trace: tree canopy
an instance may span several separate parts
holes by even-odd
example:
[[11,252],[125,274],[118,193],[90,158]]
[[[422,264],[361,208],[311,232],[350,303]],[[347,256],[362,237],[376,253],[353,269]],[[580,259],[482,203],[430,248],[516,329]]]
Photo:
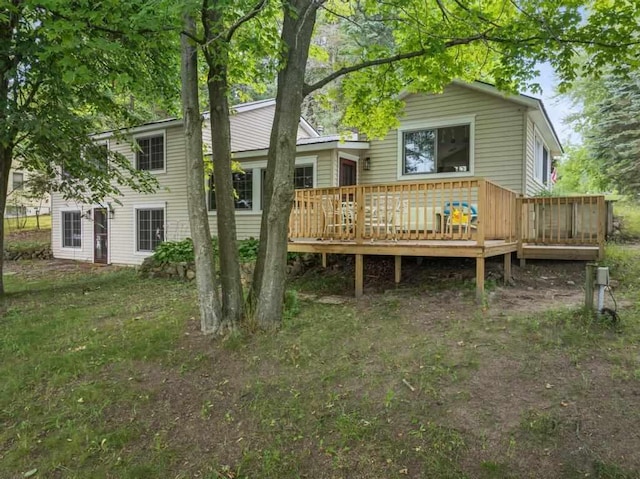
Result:
[[568,159],[561,167],[562,177],[559,187],[579,191],[586,187],[591,191],[617,191],[624,194],[637,194],[640,189],[640,74],[636,71],[611,71],[599,77],[590,76],[576,83],[570,91],[571,98],[581,106],[581,114],[569,118],[578,132],[582,135],[583,146],[569,151]]
[[[19,158],[22,168],[46,172],[51,181],[51,186],[67,197],[95,203],[110,195],[116,202],[121,184],[141,191],[151,191],[154,186],[153,178],[135,171],[127,158],[104,151],[92,142],[90,133],[139,122],[152,116],[155,109],[170,111],[178,101],[177,48],[166,48],[176,34],[159,37],[173,22],[169,11],[157,11],[155,2],[110,0],[101,2],[50,0],[0,0],[0,211],[4,211],[9,171],[14,161]],[[0,244],[4,233],[0,228]],[[107,160],[113,167],[105,168]]]

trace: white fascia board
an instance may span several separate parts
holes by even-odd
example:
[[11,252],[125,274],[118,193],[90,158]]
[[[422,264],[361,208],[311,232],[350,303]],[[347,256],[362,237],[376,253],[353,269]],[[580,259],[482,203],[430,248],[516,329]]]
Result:
[[[297,153],[306,152],[327,150],[336,149],[366,150],[370,148],[369,142],[356,141],[358,142],[351,141],[347,142],[331,141],[332,142],[306,144],[302,145],[298,145],[296,151]],[[265,156],[268,154],[268,148],[263,149],[235,152],[233,154],[233,159],[241,159],[254,157]]]
[[161,121],[130,128],[125,128],[91,135],[92,138],[96,140],[103,140],[115,136],[116,132],[123,135],[139,136],[141,134],[148,132],[163,130],[167,128],[183,125],[183,119],[175,119],[173,120]]

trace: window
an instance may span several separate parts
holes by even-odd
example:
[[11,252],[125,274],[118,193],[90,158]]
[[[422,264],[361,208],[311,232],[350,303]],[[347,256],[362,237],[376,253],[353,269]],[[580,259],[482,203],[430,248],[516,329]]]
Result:
[[164,241],[164,208],[147,208],[145,209],[136,209],[136,227],[137,243],[136,250],[140,252],[152,252],[158,245]]
[[547,184],[549,177],[550,168],[549,167],[550,157],[548,149],[541,138],[536,135],[535,140],[534,163],[534,170],[535,178],[543,184]]
[[96,149],[94,153],[94,157],[93,161],[97,169],[104,172],[107,172],[109,168],[109,151],[108,144],[104,143],[96,144]]
[[80,211],[62,211],[62,228],[63,232],[62,239],[62,246],[68,248],[81,248],[81,216]]
[[401,175],[416,175],[457,172],[471,172],[471,124],[465,124],[455,125],[435,128],[424,128],[401,131],[401,138],[402,164]]
[[16,191],[23,190],[24,188],[24,174],[20,172],[14,172],[12,176],[12,180],[13,190]]
[[[249,170],[244,173],[232,173],[232,181],[235,192],[235,208],[238,210],[251,210],[253,206],[253,170]],[[212,174],[209,179],[209,210],[216,210],[214,178]]]
[[313,188],[313,165],[309,165],[305,166],[295,167],[294,178],[294,185],[295,189],[302,189]]
[[165,166],[164,161],[164,134],[135,139],[139,148],[136,154],[136,169],[141,170],[153,171],[156,170],[163,170]]
[[[304,166],[297,166],[294,171],[294,185],[295,189],[306,189],[314,187],[314,169],[313,165],[306,165]],[[264,208],[265,200],[266,174],[266,170],[264,167],[261,171],[261,207]]]

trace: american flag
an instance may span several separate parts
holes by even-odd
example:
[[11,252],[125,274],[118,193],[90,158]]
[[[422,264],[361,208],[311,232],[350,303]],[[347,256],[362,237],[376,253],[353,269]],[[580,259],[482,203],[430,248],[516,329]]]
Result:
[[552,184],[554,184],[556,183],[558,178],[557,169],[555,166],[552,170],[550,178]]

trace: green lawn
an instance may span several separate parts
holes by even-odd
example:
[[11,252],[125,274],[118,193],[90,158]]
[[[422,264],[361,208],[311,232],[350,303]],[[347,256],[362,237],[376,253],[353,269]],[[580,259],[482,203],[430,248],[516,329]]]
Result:
[[[36,217],[34,216],[23,218],[4,218],[4,226],[6,234],[15,232],[35,230],[37,227]],[[41,215],[39,218],[40,229],[46,230],[51,228],[51,215]]]
[[[570,297],[563,277],[552,299],[546,291],[523,284],[506,290],[496,288],[483,308],[474,306],[472,284],[444,289],[427,276],[424,284],[368,297],[366,301],[324,304],[293,294],[286,322],[277,334],[238,335],[221,341],[199,335],[194,285],[163,280],[139,279],[133,270],[61,263],[52,270],[37,262],[8,265],[8,296],[0,308],[0,464],[1,478],[407,478],[638,478],[640,441],[640,249],[612,244],[607,261],[620,285],[615,292],[623,322],[613,327],[567,305],[580,299],[579,277]],[[533,264],[521,276],[556,278],[568,267]],[[294,289],[311,287],[303,280],[291,284]]]

